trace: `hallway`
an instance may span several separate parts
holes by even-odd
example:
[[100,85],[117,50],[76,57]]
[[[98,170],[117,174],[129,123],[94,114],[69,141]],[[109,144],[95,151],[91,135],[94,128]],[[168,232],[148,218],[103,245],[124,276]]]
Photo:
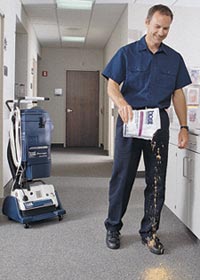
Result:
[[9,220],[1,214],[0,219],[1,230],[0,234],[1,242],[1,263],[0,278],[8,280],[21,280],[25,279],[34,280],[89,280],[167,280],[198,280],[200,272],[199,264],[200,256],[199,243],[177,218],[165,206],[163,211],[159,235],[166,249],[165,255],[160,256],[153,255],[141,244],[138,232],[140,221],[143,214],[143,200],[144,178],[137,178],[134,187],[128,209],[124,219],[124,226],[122,231],[121,248],[115,251],[107,249],[105,242],[105,231],[103,223],[107,213],[108,184],[112,166],[111,158],[105,155],[101,149],[70,149],[54,148],[52,152],[52,176],[44,180],[53,184],[58,192],[63,206],[66,210],[67,214],[60,223],[57,219],[33,224],[30,229],[24,229],[22,225]]

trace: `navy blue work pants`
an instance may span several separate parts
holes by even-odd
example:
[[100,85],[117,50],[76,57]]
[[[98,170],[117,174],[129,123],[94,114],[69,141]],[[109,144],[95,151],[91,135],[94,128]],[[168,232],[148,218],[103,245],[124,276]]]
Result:
[[132,188],[136,175],[142,152],[143,154],[145,169],[145,176],[146,186],[144,192],[144,216],[141,222],[141,226],[139,232],[142,237],[150,236],[158,230],[159,226],[161,211],[164,203],[165,193],[165,183],[168,153],[169,131],[169,120],[167,112],[164,110],[160,110],[161,122],[161,129],[158,130],[151,141],[137,138],[123,138],[123,123],[120,117],[118,117],[116,129],[115,152],[114,161],[109,191],[109,203],[108,216],[105,222],[106,229],[112,231],[119,230],[123,227],[122,219],[126,211],[128,204]]

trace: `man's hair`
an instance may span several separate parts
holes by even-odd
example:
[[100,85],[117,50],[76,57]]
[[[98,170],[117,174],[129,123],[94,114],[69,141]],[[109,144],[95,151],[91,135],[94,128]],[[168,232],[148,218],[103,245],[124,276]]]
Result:
[[161,4],[157,4],[159,5],[155,5],[151,7],[148,11],[147,18],[149,20],[151,20],[155,12],[158,12],[163,15],[170,16],[172,21],[173,19],[173,14],[169,7],[166,6]]

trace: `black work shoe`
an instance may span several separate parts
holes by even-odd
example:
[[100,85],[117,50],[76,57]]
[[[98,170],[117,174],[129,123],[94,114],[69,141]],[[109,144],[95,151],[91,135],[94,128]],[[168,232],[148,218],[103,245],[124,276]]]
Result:
[[148,247],[149,251],[155,254],[159,255],[164,254],[164,247],[162,243],[160,241],[158,237],[157,237],[154,233],[152,237],[150,237],[142,238],[142,243]]
[[106,243],[108,248],[113,249],[118,249],[120,246],[120,232],[118,231],[112,231],[108,230],[107,232],[106,239]]

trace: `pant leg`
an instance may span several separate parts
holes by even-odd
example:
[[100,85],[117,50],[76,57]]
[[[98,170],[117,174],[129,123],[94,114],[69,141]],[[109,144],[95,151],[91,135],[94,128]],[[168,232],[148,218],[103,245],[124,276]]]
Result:
[[144,216],[141,223],[140,234],[143,237],[150,236],[158,230],[160,221],[160,217],[164,202],[165,196],[165,185],[167,164],[168,154],[169,130],[169,122],[168,115],[164,109],[161,113],[161,129],[157,131],[152,141],[146,141],[143,151],[144,157],[145,169],[145,173],[146,187],[144,193],[145,200],[144,203]]
[[110,182],[109,193],[109,201],[108,216],[105,222],[106,229],[113,230],[119,230],[123,227],[122,218],[126,211],[130,196],[130,195],[137,171],[138,166],[141,154],[141,144],[139,139],[128,138],[124,138],[122,134],[123,132],[123,124],[119,116],[117,123],[116,131],[115,148],[115,152],[113,168],[112,174]]

